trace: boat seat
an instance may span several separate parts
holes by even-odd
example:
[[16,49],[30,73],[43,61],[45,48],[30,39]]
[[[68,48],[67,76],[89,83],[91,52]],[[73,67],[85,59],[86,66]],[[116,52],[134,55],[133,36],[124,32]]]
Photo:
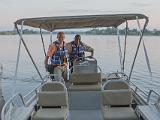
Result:
[[41,88],[41,91],[65,91],[65,87],[59,82],[49,82],[45,83]]
[[138,120],[137,115],[136,115],[134,110],[132,108],[128,107],[111,107],[113,108],[105,109],[104,108],[103,114],[104,120]]
[[131,96],[131,90],[104,90],[103,92],[102,90],[103,104],[103,105],[112,106],[120,106],[124,105],[122,106],[129,105],[130,105],[132,101]]
[[43,109],[41,108],[36,112],[38,113],[34,116],[34,120],[67,120],[68,110],[65,108],[53,108],[55,109],[51,108],[47,108]]
[[138,120],[138,118],[135,112],[131,107],[132,99],[132,92],[128,85],[125,81],[122,80],[112,81],[113,80],[109,81],[103,87],[102,96],[102,100],[103,106],[102,108],[104,120]]
[[85,61],[83,62],[79,62],[75,64],[74,63],[73,69],[73,73],[97,73],[98,71],[98,67],[96,62],[94,61]]
[[42,86],[41,90],[38,94],[38,104],[40,107],[40,108],[35,114],[32,119],[35,120],[66,120],[68,117],[68,110],[69,112],[68,105],[68,96],[66,88],[63,84],[59,82],[54,82],[56,83],[47,83]]
[[94,84],[96,85],[71,85],[69,86],[69,90],[74,91],[100,91],[101,89],[101,85],[99,84],[100,85]]
[[87,74],[78,73],[72,73],[70,77],[69,84],[70,82],[69,89],[70,90],[85,91],[97,91],[101,90],[101,73],[93,73],[95,74],[91,73],[85,73]]
[[73,73],[97,73],[98,72],[97,65],[77,65],[73,66]]
[[55,92],[50,92],[46,91],[48,92],[43,91],[43,92],[38,93],[38,99],[39,97],[38,103],[40,106],[47,107],[53,107],[58,106],[56,107],[61,106],[67,106],[67,101],[66,92],[64,91],[65,92],[61,91]]
[[105,82],[103,86],[103,89],[106,90],[115,90],[118,89],[116,90],[123,89],[129,89],[130,88],[127,82],[123,80],[109,80]]

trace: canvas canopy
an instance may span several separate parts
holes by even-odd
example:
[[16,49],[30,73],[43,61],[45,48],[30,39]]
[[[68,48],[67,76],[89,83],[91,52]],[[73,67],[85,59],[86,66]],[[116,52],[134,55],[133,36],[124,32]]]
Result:
[[79,28],[96,27],[116,27],[120,25],[127,20],[135,20],[137,16],[139,20],[140,19],[148,19],[148,17],[142,14],[112,14],[108,15],[93,15],[75,16],[67,16],[51,17],[47,17],[33,18],[21,19],[16,21],[15,24],[16,25],[21,25],[23,21],[23,25],[32,27],[36,28],[40,28],[48,31],[52,31],[56,29],[62,29]]

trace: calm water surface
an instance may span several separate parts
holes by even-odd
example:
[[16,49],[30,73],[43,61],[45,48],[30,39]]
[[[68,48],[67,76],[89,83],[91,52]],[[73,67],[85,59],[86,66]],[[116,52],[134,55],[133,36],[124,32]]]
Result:
[[[14,87],[16,86],[16,91],[26,94],[30,90],[37,86],[41,81],[26,52],[23,46],[21,48],[21,53],[19,66],[18,73],[18,79],[16,85],[14,84],[13,79],[15,69],[17,52],[19,37],[16,35],[0,35],[0,61],[3,65],[3,77],[2,84],[4,96],[7,100],[11,95]],[[160,93],[160,46],[159,48],[160,42],[160,37],[146,36],[145,35],[144,39],[150,61],[152,72],[152,79],[148,72],[147,65],[145,59],[144,51],[142,45],[140,48],[132,76],[132,81],[141,88],[146,91],[153,89]],[[99,65],[104,73],[112,72],[116,71],[120,71],[119,56],[117,36],[92,35],[82,35],[82,40],[87,44],[93,47],[95,51],[94,56],[97,60]],[[24,38],[33,57],[40,71],[43,76],[46,74],[43,63],[44,59],[44,55],[42,47],[41,40],[39,35],[24,35]],[[126,56],[125,71],[128,76],[129,74],[138,42],[139,36],[128,36]],[[49,41],[49,35],[44,35],[45,44],[46,46],[46,50],[48,49]],[[70,41],[73,40],[74,35],[66,35],[66,41]],[[122,35],[121,39],[121,43],[124,44],[124,38]],[[53,40],[55,40],[57,36],[53,36]]]

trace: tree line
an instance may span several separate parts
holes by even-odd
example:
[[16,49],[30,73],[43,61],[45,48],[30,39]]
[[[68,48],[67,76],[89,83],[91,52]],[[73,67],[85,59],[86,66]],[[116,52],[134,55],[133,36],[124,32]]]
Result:
[[[97,29],[93,29],[86,31],[66,31],[65,34],[81,34],[96,35],[116,35],[117,33],[117,29],[115,28],[109,28],[101,29],[95,28]],[[135,29],[127,29],[127,32],[126,29],[120,29],[119,31],[120,35],[125,35],[126,31],[128,35],[138,35],[140,34],[139,30]],[[144,32],[144,35],[159,36],[160,36],[160,30],[155,29],[151,30],[146,29]],[[11,31],[2,31],[1,30],[0,35],[16,35],[17,33],[17,31],[15,30]],[[38,34],[41,32],[32,30],[25,29],[24,31],[23,29],[23,34]],[[43,34],[48,34],[50,33],[46,31],[42,31]],[[56,31],[55,34],[57,33]]]

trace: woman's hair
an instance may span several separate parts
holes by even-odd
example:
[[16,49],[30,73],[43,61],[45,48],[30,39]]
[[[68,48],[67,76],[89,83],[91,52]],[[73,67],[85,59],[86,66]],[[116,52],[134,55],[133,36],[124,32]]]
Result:
[[79,39],[77,38],[81,39],[81,36],[77,34],[75,37],[75,39]]
[[64,36],[64,32],[58,32],[57,34],[57,38],[61,35],[63,34]]

